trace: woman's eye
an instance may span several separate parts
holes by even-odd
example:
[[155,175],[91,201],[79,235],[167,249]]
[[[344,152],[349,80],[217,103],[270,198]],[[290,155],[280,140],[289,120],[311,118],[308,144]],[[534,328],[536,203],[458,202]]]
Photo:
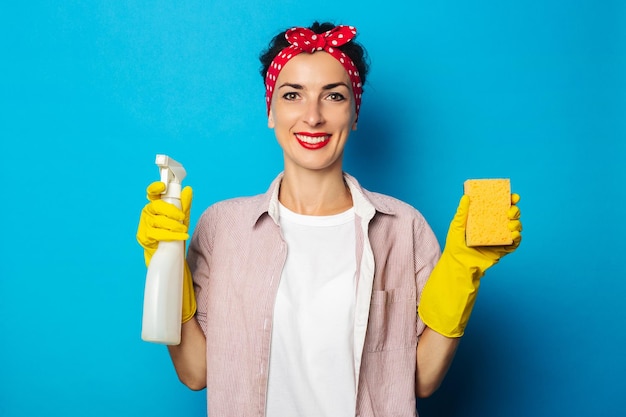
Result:
[[288,92],[283,95],[283,99],[291,101],[297,99],[297,93],[293,92]]
[[341,101],[345,100],[345,96],[339,93],[330,93],[328,96],[328,98],[332,101]]

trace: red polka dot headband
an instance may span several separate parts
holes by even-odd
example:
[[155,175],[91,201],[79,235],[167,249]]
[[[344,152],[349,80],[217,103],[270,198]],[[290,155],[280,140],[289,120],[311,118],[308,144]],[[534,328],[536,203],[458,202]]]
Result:
[[356,28],[351,26],[339,25],[332,29],[321,34],[315,34],[312,30],[301,27],[295,27],[286,31],[285,36],[290,45],[282,50],[274,59],[270,65],[265,79],[266,89],[266,101],[268,114],[269,114],[273,92],[278,75],[286,63],[292,58],[303,52],[312,53],[323,50],[328,53],[340,62],[347,72],[351,81],[356,108],[356,112],[357,118],[360,108],[362,93],[362,85],[359,73],[354,63],[349,57],[336,47],[343,45],[352,40],[356,35]]

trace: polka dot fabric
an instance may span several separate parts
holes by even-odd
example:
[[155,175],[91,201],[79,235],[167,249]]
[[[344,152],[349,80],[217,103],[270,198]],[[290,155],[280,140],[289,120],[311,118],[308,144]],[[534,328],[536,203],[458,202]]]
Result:
[[343,65],[350,78],[352,85],[352,90],[355,101],[357,118],[360,108],[362,93],[362,85],[359,73],[353,61],[337,47],[345,44],[353,39],[356,35],[356,28],[351,26],[339,25],[334,28],[321,34],[315,34],[312,30],[301,27],[295,27],[286,31],[285,36],[290,45],[282,50],[274,59],[270,65],[267,73],[265,82],[266,88],[266,100],[268,115],[270,110],[272,96],[274,91],[276,81],[280,72],[286,63],[292,58],[303,52],[306,52],[311,54],[317,51],[324,51],[328,53]]

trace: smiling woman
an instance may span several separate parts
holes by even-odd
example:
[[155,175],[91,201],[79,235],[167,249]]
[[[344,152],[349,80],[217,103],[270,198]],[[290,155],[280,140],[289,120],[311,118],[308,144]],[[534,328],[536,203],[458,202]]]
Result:
[[[262,55],[269,128],[273,129],[284,156],[284,169],[264,194],[219,202],[206,209],[195,228],[188,252],[184,298],[194,301],[184,305],[181,345],[168,347],[180,380],[192,389],[207,388],[209,415],[253,415],[266,416],[309,415],[333,417],[364,416],[416,416],[416,396],[429,396],[441,383],[453,358],[473,304],[480,276],[504,254],[512,252],[520,242],[519,210],[513,212],[512,246],[478,250],[464,246],[467,199],[462,197],[443,255],[428,223],[416,209],[399,200],[363,189],[356,179],[343,171],[344,149],[351,132],[356,129],[367,68],[364,49],[355,42],[356,28],[315,23],[309,28],[293,28],[277,35]],[[138,237],[140,242],[151,242],[150,235],[166,240],[186,239],[192,191],[187,187],[181,210],[164,207],[155,191],[143,212]],[[148,191],[163,188],[153,184]]]

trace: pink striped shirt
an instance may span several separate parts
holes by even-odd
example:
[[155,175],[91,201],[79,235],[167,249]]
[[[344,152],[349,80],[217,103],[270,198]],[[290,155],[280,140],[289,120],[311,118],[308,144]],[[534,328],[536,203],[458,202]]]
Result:
[[[198,307],[196,317],[207,338],[207,407],[209,416],[264,416],[265,412],[274,304],[287,250],[278,225],[278,191],[282,175],[275,179],[265,194],[222,201],[208,208],[197,223],[189,248],[188,261],[193,274]],[[361,417],[416,416],[415,379],[417,342],[425,326],[417,315],[417,304],[424,285],[440,255],[440,247],[431,229],[421,214],[411,206],[391,197],[364,190],[353,177],[346,174],[345,178],[352,194],[355,211],[356,249],[357,263],[354,335],[355,341],[355,379],[357,383],[356,415]]]

